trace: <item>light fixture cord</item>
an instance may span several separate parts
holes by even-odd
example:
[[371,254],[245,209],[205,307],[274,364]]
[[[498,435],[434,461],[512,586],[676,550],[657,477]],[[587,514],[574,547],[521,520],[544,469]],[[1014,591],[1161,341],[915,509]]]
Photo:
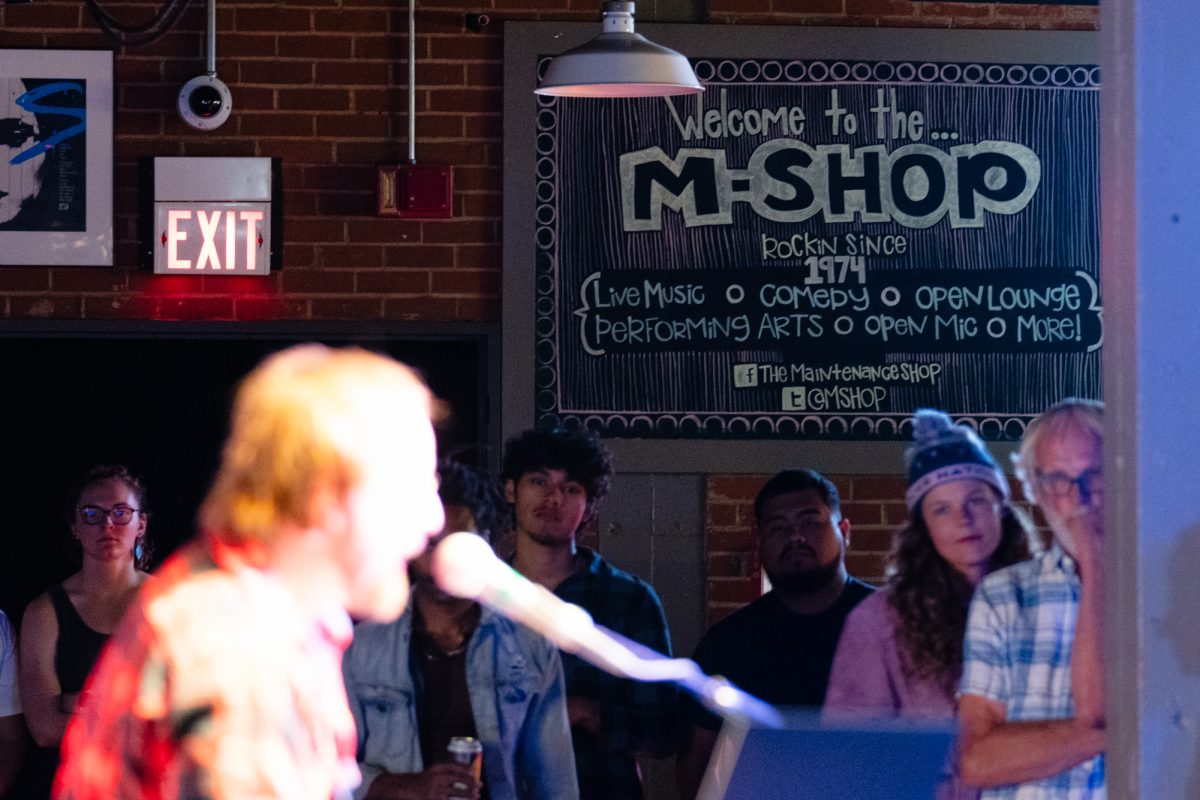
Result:
[[416,164],[415,145],[415,120],[416,106],[415,95],[416,73],[415,65],[416,57],[415,0],[409,0],[408,23],[409,53],[408,62],[408,151],[409,163]]

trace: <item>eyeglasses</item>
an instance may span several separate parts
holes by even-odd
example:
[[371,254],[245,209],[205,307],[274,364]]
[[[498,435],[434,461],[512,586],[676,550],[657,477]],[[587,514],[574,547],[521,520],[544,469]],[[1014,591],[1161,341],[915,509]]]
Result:
[[78,511],[80,519],[84,524],[91,525],[103,524],[106,519],[110,519],[114,525],[122,526],[130,523],[139,509],[123,505],[119,505],[109,509],[94,505],[81,506]]
[[1103,490],[1104,480],[1103,469],[1094,467],[1086,470],[1073,478],[1060,472],[1044,473],[1037,473],[1037,482],[1042,491],[1051,496],[1063,497],[1071,493],[1073,487],[1078,487],[1080,496],[1085,498]]

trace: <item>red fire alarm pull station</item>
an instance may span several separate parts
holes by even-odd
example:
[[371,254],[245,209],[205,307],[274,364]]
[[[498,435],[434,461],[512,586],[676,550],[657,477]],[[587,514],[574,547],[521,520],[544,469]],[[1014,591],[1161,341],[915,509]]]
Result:
[[409,218],[451,218],[453,214],[453,171],[451,165],[425,164],[382,165],[378,169],[377,196],[377,216]]

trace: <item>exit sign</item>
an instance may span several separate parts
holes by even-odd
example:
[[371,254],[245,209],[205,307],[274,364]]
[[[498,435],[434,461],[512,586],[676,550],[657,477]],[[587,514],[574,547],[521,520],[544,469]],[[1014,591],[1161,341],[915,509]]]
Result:
[[271,203],[225,203],[155,202],[155,240],[153,270],[155,274],[266,275],[270,272]]

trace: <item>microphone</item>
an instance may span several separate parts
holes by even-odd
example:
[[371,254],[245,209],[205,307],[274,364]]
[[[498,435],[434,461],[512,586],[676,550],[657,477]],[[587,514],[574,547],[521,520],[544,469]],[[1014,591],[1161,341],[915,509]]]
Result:
[[723,678],[706,676],[690,659],[671,659],[596,624],[585,610],[562,600],[545,588],[525,578],[495,556],[490,546],[482,537],[470,532],[457,532],[447,536],[435,547],[431,568],[435,582],[447,594],[477,602],[539,633],[562,650],[573,654],[614,675],[641,681],[673,681],[695,693],[715,713],[738,722],[780,727],[784,719],[775,708],[738,689]]

